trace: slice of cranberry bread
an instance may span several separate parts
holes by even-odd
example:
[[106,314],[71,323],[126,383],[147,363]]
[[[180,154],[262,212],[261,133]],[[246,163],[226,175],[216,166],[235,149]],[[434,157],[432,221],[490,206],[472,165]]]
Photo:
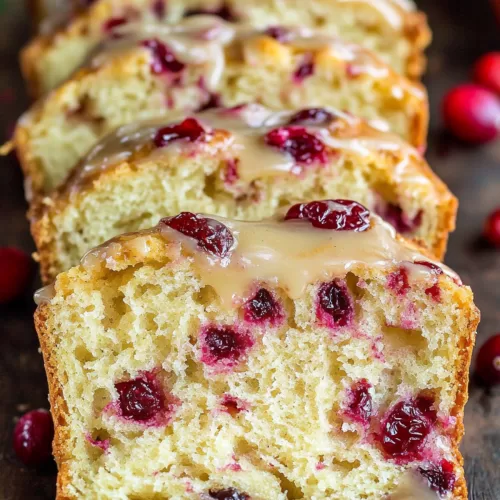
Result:
[[174,23],[181,21],[183,17],[202,12],[215,14],[227,20],[237,21],[259,27],[286,24],[318,28],[331,35],[344,37],[349,41],[361,44],[377,53],[396,70],[413,78],[421,76],[425,63],[423,52],[430,40],[430,32],[424,15],[416,11],[412,2],[391,0],[314,0],[306,3],[300,0],[261,0],[250,2],[239,0],[166,0],[99,0],[92,3],[89,9],[73,19],[70,24],[57,32],[41,35],[33,40],[23,51],[21,59],[23,71],[33,95],[39,96],[60,84],[79,66],[96,46],[109,35],[109,31],[118,24],[130,21]]
[[37,104],[19,122],[14,139],[22,165],[36,193],[50,190],[62,182],[68,172],[101,137],[119,126],[139,120],[165,116],[176,110],[195,110],[216,104],[229,106],[256,101],[275,109],[300,108],[306,102],[311,106],[332,106],[384,124],[419,148],[425,143],[428,118],[428,106],[425,90],[395,73],[371,53],[352,45],[304,30],[287,30],[283,33],[254,31],[225,22],[214,16],[195,16],[174,27],[154,25],[117,28],[116,36],[89,62],[89,66]]
[[44,281],[51,281],[60,272],[76,264],[87,250],[118,234],[151,226],[162,216],[185,210],[213,214],[245,220],[259,220],[272,215],[276,209],[292,202],[328,197],[344,197],[355,199],[383,216],[405,235],[420,242],[441,259],[444,255],[448,234],[454,228],[457,201],[442,182],[436,177],[418,152],[396,136],[373,129],[365,121],[338,111],[317,108],[286,112],[274,112],[255,104],[230,109],[220,108],[191,115],[180,115],[172,121],[158,120],[124,126],[96,145],[60,189],[31,210],[32,232],[36,242]]
[[410,476],[445,498],[466,500],[466,485],[458,446],[463,433],[463,408],[467,398],[468,369],[478,316],[470,291],[451,270],[429,259],[420,248],[396,236],[393,228],[358,203],[346,200],[331,200],[294,205],[275,218],[259,222],[243,222],[186,212],[162,220],[156,228],[120,236],[87,253],[80,265],[59,275],[54,286],[39,293],[36,323],[49,379],[51,405],[56,427],[54,451],[59,467],[58,498],[120,498],[245,499],[381,499],[397,493]]

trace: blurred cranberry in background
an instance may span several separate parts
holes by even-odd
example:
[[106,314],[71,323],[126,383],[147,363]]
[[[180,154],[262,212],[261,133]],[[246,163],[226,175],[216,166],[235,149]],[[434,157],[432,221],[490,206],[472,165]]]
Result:
[[29,255],[23,251],[19,249],[11,247],[0,247],[0,305],[9,302],[19,297],[28,286],[31,276],[33,268],[31,259]]
[[486,221],[483,234],[487,241],[496,247],[500,248],[500,209],[497,209],[489,215]]
[[474,66],[473,75],[474,81],[481,85],[490,89],[500,96],[500,52],[490,52],[481,57]]
[[456,137],[464,141],[472,143],[484,143],[493,140],[498,136],[500,125],[500,98],[486,88],[473,84],[464,84],[456,87],[447,93],[443,101],[442,106],[443,119],[446,126]]
[[482,380],[484,382],[489,385],[493,385],[500,384],[500,334],[496,334],[487,341],[479,350],[476,363],[476,372]]
[[31,466],[37,466],[45,463],[52,457],[52,442],[54,435],[54,428],[51,415],[47,410],[41,409],[37,409],[29,412],[22,416],[15,427],[13,438],[13,444],[14,450],[19,459],[26,465]]

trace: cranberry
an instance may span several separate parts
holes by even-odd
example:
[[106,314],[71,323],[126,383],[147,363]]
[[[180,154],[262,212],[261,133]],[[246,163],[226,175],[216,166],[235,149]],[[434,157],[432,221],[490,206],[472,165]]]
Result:
[[292,40],[294,35],[290,30],[284,27],[280,26],[271,26],[266,29],[264,33],[268,36],[276,40],[281,43],[286,43]]
[[25,253],[19,249],[11,247],[0,247],[0,304],[3,304],[19,297],[29,284],[32,272],[32,265],[30,257]]
[[370,228],[370,212],[363,206],[355,201],[338,199],[332,200],[315,201],[308,203],[296,204],[289,209],[284,220],[303,219],[309,220],[314,227],[325,229],[331,229],[339,231],[351,231],[362,232]]
[[176,59],[175,55],[170,51],[164,43],[157,39],[150,39],[142,41],[142,46],[150,49],[153,55],[153,59],[151,63],[151,70],[154,74],[173,73],[178,73],[184,70],[185,64]]
[[263,322],[275,319],[281,315],[279,306],[276,302],[272,294],[267,290],[261,287],[252,298],[248,300],[244,307],[244,317],[246,321],[253,322]]
[[427,261],[414,261],[414,264],[426,267],[430,269],[434,274],[439,275],[443,274],[443,272],[442,268],[437,265]]
[[188,212],[182,212],[178,216],[162,219],[161,223],[181,233],[198,241],[198,246],[202,249],[218,257],[223,258],[229,254],[234,243],[234,239],[229,229],[223,224],[215,220],[199,215]]
[[236,397],[232,396],[226,393],[221,400],[221,405],[224,409],[224,411],[228,413],[233,416],[234,416],[242,411],[246,411],[248,409],[248,405],[240,399]]
[[238,171],[238,167],[239,159],[230,159],[226,161],[226,167],[223,173],[223,178],[224,182],[228,185],[233,185],[238,181],[239,177]]
[[208,100],[200,107],[198,111],[203,111],[215,108],[220,108],[223,104],[221,95],[216,93],[209,93],[208,96]]
[[396,404],[387,414],[382,424],[382,429],[380,437],[382,448],[388,457],[399,461],[405,463],[422,458],[422,451],[427,437],[431,430],[432,425],[436,419],[436,413],[433,407],[434,401],[430,398],[423,396],[418,397],[407,401],[402,401]]
[[314,71],[314,65],[313,58],[311,54],[307,54],[304,58],[302,63],[298,66],[293,75],[293,79],[295,83],[301,83],[305,79],[313,75]]
[[31,466],[41,465],[50,459],[52,452],[52,442],[54,435],[54,428],[52,419],[49,412],[42,409],[38,409],[29,412],[22,416],[15,426],[13,437],[13,444],[14,450],[19,459],[26,465]]
[[164,409],[164,396],[157,384],[150,376],[144,376],[128,381],[115,384],[115,387],[119,395],[119,404],[122,416],[127,419],[143,422],[151,419]]
[[114,38],[113,32],[116,28],[121,26],[127,23],[128,19],[124,17],[117,17],[115,18],[111,18],[105,22],[103,26],[103,30],[107,33],[111,33],[111,34]]
[[239,331],[232,327],[228,326],[212,326],[205,329],[201,335],[201,352],[202,354],[201,361],[209,365],[213,365],[221,363],[230,366],[236,364],[253,344],[253,340],[250,335],[246,332]]
[[206,131],[196,119],[192,118],[186,118],[181,123],[165,127],[158,130],[154,139],[155,146],[159,148],[164,147],[171,142],[184,139],[190,142],[196,142],[205,139],[206,135]]
[[500,98],[487,89],[477,85],[471,84],[465,84],[457,87],[452,90],[445,96],[442,107],[443,118],[446,126],[457,137],[462,140],[473,143],[482,143],[490,141],[497,137],[500,124]]
[[156,17],[160,20],[164,19],[166,11],[166,7],[165,2],[167,0],[155,0],[152,5],[152,10]]
[[440,464],[433,464],[429,467],[419,467],[418,470],[423,477],[427,480],[429,487],[440,495],[443,496],[452,491],[456,481],[453,464],[443,459]]
[[441,289],[438,283],[435,283],[435,284],[425,290],[425,293],[432,298],[435,302],[440,302],[441,298]]
[[475,82],[481,85],[488,88],[498,94],[500,94],[500,52],[491,52],[481,57],[475,64],[473,73]]
[[212,15],[220,17],[220,18],[229,22],[237,22],[238,20],[237,16],[233,13],[228,5],[224,4],[220,8],[215,10],[205,9],[191,9],[185,12],[184,17],[189,17],[199,15]]
[[289,122],[290,124],[313,125],[327,125],[331,123],[334,119],[334,115],[330,112],[322,108],[308,108],[297,112],[291,117]]
[[318,294],[318,308],[317,313],[321,320],[326,323],[328,327],[342,327],[346,326],[352,321],[354,312],[352,302],[345,284],[339,280],[335,280],[329,283],[324,283],[320,286]]
[[267,144],[291,155],[298,163],[305,164],[310,164],[314,162],[325,163],[327,159],[326,148],[323,142],[316,136],[308,132],[305,128],[299,127],[280,127],[267,133],[265,140]]
[[209,496],[217,500],[249,500],[250,498],[248,494],[239,491],[233,488],[227,488],[229,489],[215,490],[209,490]]
[[482,380],[489,385],[493,385],[500,384],[500,334],[496,334],[487,340],[479,350],[476,362],[476,371]]
[[486,220],[484,231],[484,236],[488,242],[496,247],[500,248],[500,209],[497,209],[490,214]]
[[398,270],[388,275],[387,280],[387,284],[390,289],[395,293],[400,296],[402,296],[406,294],[410,288],[407,268],[401,267]]
[[403,234],[415,231],[422,224],[423,211],[419,211],[413,219],[409,218],[409,216],[403,212],[402,208],[394,204],[388,204],[380,213],[381,217],[392,225],[398,232]]
[[362,379],[355,384],[349,391],[349,399],[345,413],[350,418],[355,421],[365,425],[369,423],[370,418],[372,414],[372,399],[369,390],[371,386],[366,379]]

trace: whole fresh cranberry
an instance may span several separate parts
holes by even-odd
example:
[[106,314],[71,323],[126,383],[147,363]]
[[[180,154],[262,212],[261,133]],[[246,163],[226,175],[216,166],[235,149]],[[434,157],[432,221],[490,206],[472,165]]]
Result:
[[15,426],[13,437],[13,444],[14,450],[19,459],[26,465],[31,466],[41,465],[50,459],[52,452],[52,442],[54,435],[54,428],[52,418],[48,410],[38,409],[29,412],[22,416]]
[[442,108],[443,119],[447,128],[457,137],[464,141],[472,143],[484,143],[492,140],[497,137],[500,127],[500,98],[486,88],[473,84],[464,84],[453,89],[444,97]]
[[496,334],[487,340],[479,350],[476,362],[476,372],[483,381],[484,382],[489,385],[495,385],[500,384],[500,334]]
[[119,396],[119,404],[122,416],[127,419],[142,422],[149,420],[156,416],[164,407],[164,396],[157,382],[150,376],[144,376],[131,380],[114,384]]
[[0,305],[9,302],[19,297],[28,286],[32,273],[32,262],[30,258],[26,253],[19,249],[11,247],[0,247]]
[[455,486],[456,478],[453,464],[443,459],[440,464],[433,464],[429,466],[422,466],[417,469],[423,477],[427,480],[429,488],[436,492],[440,495],[443,496],[451,492]]
[[234,241],[232,233],[225,225],[218,221],[201,215],[188,212],[182,212],[178,216],[161,219],[160,223],[169,227],[185,235],[194,239],[198,242],[198,246],[205,251],[221,258],[228,256],[231,251]]
[[491,213],[486,220],[484,231],[484,236],[489,243],[496,247],[500,248],[500,209],[497,209]]
[[331,200],[316,201],[293,205],[288,211],[285,216],[285,220],[302,219],[308,220],[315,227],[323,229],[332,229],[338,231],[350,231],[363,232],[370,228],[370,211],[360,204],[350,200],[337,199]]
[[195,142],[204,140],[207,134],[202,125],[194,118],[186,118],[180,123],[161,128],[157,132],[153,140],[157,148],[165,147],[173,141],[177,141],[183,139],[189,142]]
[[317,304],[317,314],[321,323],[324,323],[331,328],[348,326],[353,319],[354,313],[351,297],[345,284],[339,280],[335,280],[329,283],[323,283],[319,288]]
[[379,437],[383,450],[388,457],[402,463],[408,463],[408,462],[421,459],[426,439],[429,434],[436,419],[436,412],[433,407],[434,402],[431,398],[423,396],[419,396],[413,399],[399,402],[389,410],[384,419],[382,425],[381,433]]
[[239,491],[233,488],[227,488],[229,489],[215,490],[210,490],[209,493],[210,498],[213,498],[217,500],[248,500],[250,499],[249,495],[243,492],[239,492]]
[[477,61],[474,67],[473,74],[475,82],[493,91],[500,96],[500,52],[496,51],[497,52],[491,52],[484,55]]
[[174,54],[164,43],[157,39],[151,39],[142,41],[141,45],[149,49],[153,56],[151,64],[151,70],[153,74],[175,73],[173,74],[179,73],[184,70],[185,64],[179,61]]
[[325,163],[327,160],[327,153],[325,145],[317,136],[309,132],[303,127],[290,126],[288,127],[280,127],[267,133],[265,137],[265,142],[269,145],[282,151],[290,155],[297,163],[305,165],[316,163]]

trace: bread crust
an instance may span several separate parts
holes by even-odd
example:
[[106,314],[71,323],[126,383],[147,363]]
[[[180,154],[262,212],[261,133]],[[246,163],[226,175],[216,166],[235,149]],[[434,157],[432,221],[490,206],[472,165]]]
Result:
[[[68,445],[70,432],[68,422],[70,418],[64,396],[64,384],[57,368],[57,362],[54,356],[56,344],[55,332],[50,329],[51,302],[40,304],[35,313],[35,326],[37,331],[44,360],[49,386],[49,397],[55,425],[55,436],[53,446],[54,455],[59,468],[57,484],[57,500],[75,500],[79,497],[70,494],[71,479],[71,455]],[[480,317],[478,309],[474,304],[471,290],[461,285],[459,289],[450,277],[440,282],[452,294],[458,309],[464,312],[467,325],[465,334],[460,340],[460,354],[455,364],[456,375],[453,383],[457,390],[457,395],[450,416],[456,417],[456,424],[448,434],[453,448],[452,452],[457,462],[462,468],[455,471],[458,475],[452,496],[453,500],[467,500],[467,488],[463,472],[463,458],[459,450],[459,445],[464,432],[463,421],[463,410],[468,397],[468,374],[476,331]],[[116,262],[120,269],[152,262],[162,263],[165,259],[167,242],[157,235],[150,235],[148,243],[149,250],[147,257],[125,251],[115,256]],[[73,267],[71,274],[63,273],[59,276],[55,285],[56,295],[72,291],[71,282],[78,276],[74,273],[84,272],[89,275],[84,279],[90,279],[93,272],[100,274],[106,269],[101,268],[91,271]],[[421,252],[425,255],[426,251],[417,245],[398,236],[398,240],[408,246]]]
[[[20,57],[20,65],[30,93],[33,98],[39,98],[44,92],[42,81],[43,73],[39,67],[39,61],[58,43],[64,43],[65,39],[92,37],[89,43],[89,50],[97,44],[101,36],[96,28],[113,14],[113,6],[111,0],[98,0],[89,7],[78,14],[66,25],[52,33],[37,35],[22,51]],[[425,14],[419,11],[402,11],[402,20],[401,35],[408,43],[410,48],[406,64],[406,76],[412,79],[419,79],[425,70],[426,64],[426,58],[424,52],[431,40],[431,33]],[[144,8],[142,0],[126,0],[124,7],[139,9]],[[240,9],[247,10],[248,6],[241,0],[232,0],[225,3]],[[185,1],[184,10],[196,7],[196,2]],[[203,2],[199,1],[198,9],[203,7]],[[314,0],[320,3],[332,0]],[[387,0],[387,4],[392,4],[392,0]]]

